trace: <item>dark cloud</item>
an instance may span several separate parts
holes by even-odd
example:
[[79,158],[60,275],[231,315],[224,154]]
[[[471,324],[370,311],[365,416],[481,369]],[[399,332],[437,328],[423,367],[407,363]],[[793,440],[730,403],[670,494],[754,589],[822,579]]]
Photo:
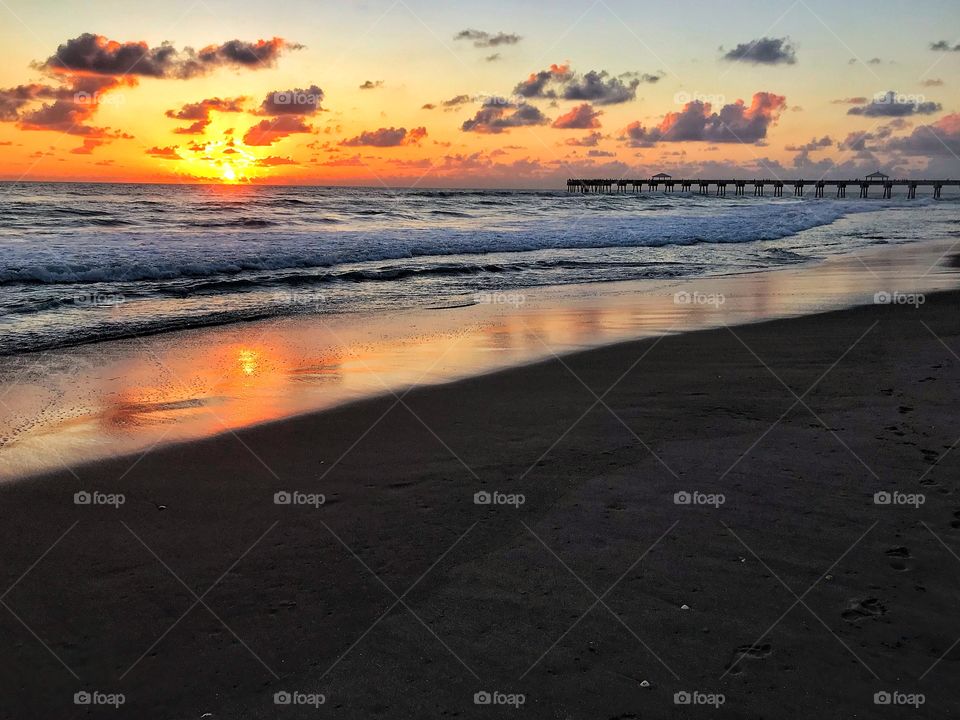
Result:
[[603,105],[623,103],[635,99],[636,95],[636,90],[640,83],[640,78],[629,79],[626,84],[620,78],[610,77],[606,71],[589,71],[581,77],[574,77],[565,84],[562,93],[563,98],[569,100],[584,100]]
[[517,85],[514,90],[515,94],[525,98],[546,97],[556,97],[556,91],[548,90],[547,86],[554,83],[564,83],[572,78],[573,74],[568,65],[561,65],[553,64],[547,69],[536,73],[532,73],[528,78]]
[[210,117],[212,112],[236,113],[243,111],[243,104],[247,98],[242,97],[222,99],[214,96],[214,98],[204,99],[198,102],[185,104],[178,110],[167,110],[165,114],[168,118],[194,121],[188,126],[175,129],[174,132],[178,134],[202,134],[211,121]]
[[660,80],[661,75],[643,74],[635,72],[624,73],[616,77],[611,76],[607,71],[590,71],[582,75],[575,74],[568,65],[553,64],[547,69],[534,73],[515,87],[514,94],[524,98],[542,98],[586,101],[601,105],[624,103],[635,99],[638,86],[642,83],[654,83]]
[[473,99],[470,95],[462,94],[441,102],[441,105],[445,108],[452,108],[472,102]]
[[848,110],[848,115],[859,115],[871,117],[899,117],[917,114],[932,114],[942,110],[942,106],[938,103],[923,100],[923,96],[899,95],[893,91],[889,91],[875,98],[870,102],[861,106],[853,107]]
[[595,147],[602,138],[601,132],[594,132],[582,138],[569,138],[564,141],[566,145],[584,147]]
[[150,156],[163,159],[178,160],[184,159],[176,152],[177,148],[175,146],[159,147],[155,146],[148,149],[146,152]]
[[763,37],[750,43],[740,44],[723,55],[723,59],[729,61],[774,65],[779,64],[796,64],[795,48],[788,38],[775,38]]
[[324,91],[314,84],[306,88],[297,88],[288,90],[274,91],[267,94],[256,114],[270,116],[293,115],[312,115],[323,109],[320,104],[324,97]]
[[882,149],[912,156],[939,157],[954,159],[960,155],[960,113],[955,113],[944,117],[930,125],[918,125],[908,136],[888,138]]
[[861,96],[854,97],[850,97],[831,100],[831,104],[836,104],[861,105],[868,102],[868,98]]
[[268,146],[292,134],[305,134],[313,132],[313,128],[305,122],[299,115],[282,115],[272,119],[265,119],[248,129],[243,138],[244,144],[252,146]]
[[766,137],[768,128],[776,123],[786,106],[786,98],[772,93],[760,92],[754,94],[749,107],[741,100],[723,106],[719,112],[711,112],[711,105],[698,101],[689,102],[680,112],[668,113],[656,128],[645,128],[638,122],[631,123],[625,130],[623,138],[630,147],[650,147],[659,142],[704,141],[718,143],[759,143]]
[[432,110],[436,108],[437,107],[435,104],[431,103],[427,103],[423,105],[422,104],[421,109],[428,110]]
[[944,81],[941,79],[929,79],[922,82],[921,85],[924,87],[939,87],[944,85]]
[[385,82],[381,80],[373,81],[368,80],[358,87],[362,90],[368,90],[382,88]]
[[549,121],[538,108],[524,102],[518,104],[498,102],[487,102],[477,112],[474,117],[464,122],[461,127],[462,131],[492,134],[498,134],[515,127],[542,125]]
[[595,110],[589,103],[584,103],[575,107],[568,112],[558,117],[551,127],[559,129],[592,129],[601,127],[598,117],[602,114],[602,111]]
[[468,29],[460,32],[454,36],[454,40],[465,40],[472,41],[475,47],[480,48],[484,48],[495,47],[505,45],[514,45],[520,42],[522,37],[516,34],[511,34],[500,32],[493,34],[483,31]]
[[416,144],[427,135],[426,128],[420,127],[411,129],[390,127],[391,128],[383,128],[373,131],[366,131],[352,138],[342,141],[340,145],[351,147],[371,146],[376,147],[394,147],[404,145]]
[[485,61],[488,62],[493,62],[497,61],[501,59],[501,54],[499,53],[495,53],[485,57]]
[[117,42],[100,35],[85,33],[60,45],[55,54],[39,64],[40,68],[54,73],[108,75],[114,76],[129,75],[162,78],[188,78],[207,73],[219,67],[239,67],[253,69],[272,66],[283,52],[303,48],[278,37],[254,42],[231,40],[219,45],[211,45],[197,51],[187,47],[180,51],[168,42],[152,48],[144,42]]
[[946,52],[960,52],[960,44],[950,45],[947,41],[941,40],[930,44],[930,50]]
[[809,152],[825,148],[830,147],[835,143],[829,136],[824,136],[821,138],[812,138],[810,142],[800,146],[790,145],[786,146],[785,150],[792,152]]
[[588,157],[615,157],[616,153],[605,151],[593,149],[587,152]]

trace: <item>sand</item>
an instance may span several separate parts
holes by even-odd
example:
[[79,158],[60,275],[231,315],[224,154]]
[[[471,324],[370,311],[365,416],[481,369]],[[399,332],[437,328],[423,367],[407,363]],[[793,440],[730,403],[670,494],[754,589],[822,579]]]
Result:
[[[524,716],[542,718],[777,717],[950,717],[960,713],[960,688],[954,681],[960,660],[960,505],[957,489],[960,382],[960,293],[942,293],[919,306],[887,305],[621,344],[441,386],[430,387],[79,468],[0,487],[3,561],[0,669],[3,717],[272,718],[276,717],[409,718]],[[73,705],[80,691],[123,694],[123,707]],[[77,491],[124,494],[122,506],[73,504]],[[874,503],[875,492],[901,492],[920,506]],[[921,708],[876,706],[877,692],[899,692],[893,703],[925,701]],[[523,703],[520,710],[474,704],[477,692],[496,693],[494,703]],[[299,491],[299,501],[325,504],[274,504],[279,491]],[[479,491],[495,492],[501,504],[475,504]],[[300,693],[290,705],[274,705],[276,692]],[[675,504],[678,492],[697,492],[697,504]]]

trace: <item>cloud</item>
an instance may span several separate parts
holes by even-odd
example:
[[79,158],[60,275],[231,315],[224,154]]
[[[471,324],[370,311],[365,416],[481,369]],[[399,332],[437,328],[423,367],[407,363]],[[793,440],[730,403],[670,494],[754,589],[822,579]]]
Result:
[[470,95],[462,94],[441,102],[441,106],[445,108],[452,108],[472,102],[474,100]]
[[549,121],[538,108],[524,102],[518,104],[498,102],[486,102],[477,112],[474,117],[464,122],[461,127],[462,131],[490,134],[498,134],[515,127],[542,125]]
[[570,110],[569,112],[558,117],[551,127],[559,129],[590,129],[602,127],[597,117],[602,114],[602,111],[595,110],[589,103],[583,103]]
[[177,50],[170,42],[151,48],[144,42],[117,42],[100,35],[84,33],[60,45],[55,53],[38,66],[42,69],[55,73],[105,75],[115,76],[128,75],[162,78],[189,78],[204,74],[220,67],[235,67],[253,69],[273,66],[280,55],[289,50],[301,49],[303,46],[275,37],[270,40],[251,42],[234,39],[219,45],[210,45],[198,51],[188,48]]
[[437,107],[435,104],[431,103],[427,103],[423,105],[422,104],[421,109],[428,110],[432,110],[436,108]]
[[251,146],[268,146],[292,134],[313,133],[313,128],[300,117],[295,115],[282,115],[272,119],[265,119],[248,129],[243,138],[245,144]]
[[324,97],[324,91],[314,84],[309,87],[275,91],[268,93],[255,114],[270,116],[293,115],[311,115],[323,110],[320,104]]
[[686,104],[682,111],[667,113],[656,128],[645,128],[638,122],[633,122],[625,128],[623,139],[632,147],[650,147],[660,142],[704,141],[718,143],[758,143],[766,137],[768,128],[777,122],[786,105],[786,98],[769,92],[758,92],[753,95],[750,106],[746,106],[743,99],[723,106],[719,112],[712,112],[710,104],[696,101]]
[[298,164],[293,158],[273,156],[268,156],[268,157],[257,159],[255,163],[257,166],[264,167],[271,167],[285,165],[293,165]]
[[945,116],[931,125],[922,125],[915,127],[910,135],[888,139],[883,146],[884,150],[897,152],[913,156],[939,157],[956,158],[960,153],[960,112]]
[[404,145],[418,144],[427,134],[426,128],[422,127],[410,129],[389,127],[391,128],[383,128],[373,131],[366,131],[352,138],[341,141],[340,145],[351,147],[371,146],[376,147],[394,147]]
[[811,141],[801,146],[789,145],[785,147],[785,150],[793,152],[809,152],[825,148],[830,147],[835,143],[829,136],[823,136],[822,138],[818,139],[814,137]]
[[103,144],[104,144],[104,141],[100,139],[88,138],[84,138],[81,146],[70,150],[70,154],[91,154],[93,150]]
[[904,95],[899,95],[893,91],[889,91],[881,95],[874,97],[872,101],[862,106],[853,107],[848,110],[848,115],[859,115],[871,117],[898,117],[916,114],[932,114],[943,109],[939,103],[925,101],[922,96]]
[[484,58],[486,62],[493,62],[497,61],[501,59],[501,54],[499,53],[495,53],[490,55],[489,55]]
[[595,147],[602,138],[601,132],[593,132],[582,138],[567,138],[564,142],[566,145],[583,147]]
[[184,159],[176,152],[178,148],[174,146],[160,147],[155,146],[148,149],[145,153],[151,156],[157,158],[173,160],[180,160]]
[[582,75],[573,72],[567,64],[561,65],[553,64],[547,69],[531,74],[514,88],[514,94],[524,98],[544,98],[586,101],[601,105],[606,105],[622,103],[635,99],[637,89],[641,83],[653,84],[660,80],[662,76],[646,73],[628,72],[616,77],[611,76],[607,71],[598,71],[592,70]]
[[521,41],[522,37],[516,34],[511,34],[500,32],[493,34],[483,31],[471,29],[466,29],[454,36],[454,40],[467,40],[472,41],[475,47],[480,48],[498,47],[504,45],[515,45]]
[[750,43],[740,44],[722,56],[728,61],[770,65],[785,64],[796,64],[795,48],[788,38],[777,38],[763,37]]
[[939,87],[944,85],[944,81],[941,79],[932,79],[927,79],[920,84],[924,87]]
[[635,99],[636,95],[636,90],[640,83],[640,78],[630,78],[626,84],[618,77],[610,77],[606,71],[589,71],[581,77],[574,76],[563,88],[562,97],[568,100],[584,100],[603,105],[623,103]]
[[849,97],[845,98],[835,99],[830,102],[833,104],[839,104],[860,105],[864,104],[868,102],[868,98],[861,96],[854,97]]
[[956,44],[952,46],[945,40],[930,43],[930,50],[946,52],[960,52],[960,44]]
[[[273,65],[279,55],[286,51],[302,47],[279,38],[249,42],[233,40],[196,51],[190,48],[179,50],[168,42],[152,48],[144,42],[117,42],[100,35],[84,33],[59,45],[55,53],[42,62],[33,63],[33,67],[46,73],[54,84],[38,83],[0,89],[0,121],[17,122],[21,130],[56,131],[89,138],[112,139],[133,137],[126,133],[92,125],[91,121],[101,104],[123,102],[123,97],[116,90],[122,87],[135,87],[140,77],[184,79],[204,74],[218,67],[257,68]],[[192,126],[179,131],[190,134],[201,133],[209,118],[196,117]],[[88,143],[77,149],[85,154],[100,144]]]
[[517,85],[514,90],[515,94],[525,98],[546,97],[556,97],[556,92],[547,89],[548,84],[555,83],[562,83],[572,78],[573,74],[568,64],[562,65],[552,64],[548,69],[535,73],[531,73],[529,77]]
[[372,81],[368,80],[358,87],[362,90],[368,90],[381,88],[385,85],[383,80]]
[[179,110],[167,110],[165,114],[168,118],[194,121],[191,125],[175,129],[174,132],[178,134],[202,134],[211,121],[211,113],[215,111],[227,113],[243,112],[243,104],[247,98],[242,97],[222,99],[218,97],[214,97],[197,102],[184,104]]

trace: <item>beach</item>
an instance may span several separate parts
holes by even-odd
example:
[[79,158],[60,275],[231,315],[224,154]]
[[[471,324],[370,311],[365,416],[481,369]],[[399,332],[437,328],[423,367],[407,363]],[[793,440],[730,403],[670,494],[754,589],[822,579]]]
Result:
[[[336,408],[108,459],[0,486],[4,568],[4,717],[75,717],[74,692],[123,693],[125,717],[483,717],[514,712],[545,718],[878,716],[887,710],[927,717],[953,717],[960,693],[948,680],[957,670],[960,508],[957,493],[958,292],[941,292],[912,304],[896,302],[619,343],[448,383],[387,393]],[[875,705],[875,693],[900,693],[921,708]],[[90,505],[75,505],[76,492],[91,492]],[[289,693],[290,705],[276,707],[274,693]]]

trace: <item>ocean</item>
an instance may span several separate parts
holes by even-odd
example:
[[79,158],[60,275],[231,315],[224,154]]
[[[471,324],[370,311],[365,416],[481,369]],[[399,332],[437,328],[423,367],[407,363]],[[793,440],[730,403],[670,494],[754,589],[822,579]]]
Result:
[[875,245],[958,237],[957,198],[911,200],[719,197],[684,194],[579,195],[558,191],[435,190],[309,187],[31,183],[0,183],[0,355],[18,354],[124,337],[299,313],[342,314],[475,303],[492,293],[541,286],[652,278],[682,278],[758,271],[806,262]]

